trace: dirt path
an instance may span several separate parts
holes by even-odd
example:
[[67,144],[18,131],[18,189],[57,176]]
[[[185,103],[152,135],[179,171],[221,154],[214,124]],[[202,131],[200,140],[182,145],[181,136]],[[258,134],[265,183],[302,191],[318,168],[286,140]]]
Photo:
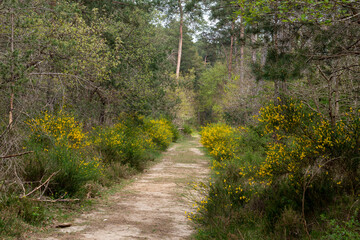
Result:
[[208,173],[208,161],[199,148],[198,138],[191,139],[174,145],[163,155],[161,162],[157,164],[143,174],[138,176],[134,181],[119,192],[111,196],[97,207],[96,211],[82,215],[73,222],[73,226],[53,233],[51,237],[35,238],[40,239],[54,240],[57,239],[99,239],[103,240],[130,239],[189,239],[193,231],[185,215],[185,211],[191,211],[191,203],[189,199],[191,196],[191,191],[187,183],[206,177]]

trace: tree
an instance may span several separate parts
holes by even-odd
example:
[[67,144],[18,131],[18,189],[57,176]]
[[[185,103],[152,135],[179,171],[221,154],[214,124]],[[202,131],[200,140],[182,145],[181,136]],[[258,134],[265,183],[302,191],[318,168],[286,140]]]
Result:
[[225,64],[218,62],[212,67],[205,70],[198,81],[199,81],[198,86],[199,85],[198,89],[196,92],[196,111],[198,115],[198,120],[199,124],[203,125],[210,122],[215,122],[223,119],[222,102],[225,90],[225,85],[228,79],[227,76],[227,68]]
[[179,79],[180,74],[180,70],[181,58],[182,52],[183,34],[183,16],[184,18],[182,2],[181,0],[178,0],[179,11],[180,13],[180,17],[179,34],[180,32],[179,41],[178,54],[177,59],[176,76],[177,79]]
[[[243,15],[248,24],[257,25],[261,33],[269,43],[270,48],[264,66],[257,65],[255,69],[258,75],[275,83],[275,97],[285,100],[287,93],[287,82],[292,79],[308,78],[308,83],[311,88],[321,89],[320,85],[325,84],[327,91],[327,96],[321,91],[312,91],[310,98],[304,96],[305,92],[301,91],[302,97],[313,110],[328,117],[334,125],[340,115],[339,110],[358,105],[352,88],[342,88],[349,84],[356,88],[353,84],[357,76],[356,72],[359,66],[356,59],[358,58],[360,45],[359,38],[359,17],[358,10],[360,6],[356,1],[303,1],[299,2],[293,1],[251,1],[239,0],[238,4],[244,7],[238,13]],[[353,99],[352,104],[347,99],[348,95]]]
[[177,54],[176,71],[176,76],[177,82],[180,76],[182,57],[183,52],[184,30],[184,24],[190,24],[186,19],[192,19],[194,24],[200,18],[201,20],[201,12],[195,5],[196,1],[188,0],[187,1],[183,0],[169,0],[167,1],[158,1],[157,6],[161,11],[165,12],[168,21],[171,22],[174,20],[174,16],[178,16],[179,30],[179,34]]
[[[34,69],[39,67],[43,59],[43,52],[45,47],[39,40],[42,33],[41,31],[45,26],[43,15],[35,14],[35,11],[40,11],[45,15],[48,13],[39,6],[43,3],[46,7],[47,2],[33,2],[33,3],[18,1],[7,1],[1,3],[1,15],[0,17],[1,25],[5,27],[0,30],[3,43],[2,54],[0,58],[0,72],[1,76],[0,83],[0,87],[7,88],[9,95],[8,128],[12,128],[14,124],[15,114],[15,98],[18,91],[23,90],[24,84],[28,81],[29,75]],[[26,8],[33,9],[32,11],[27,11]]]

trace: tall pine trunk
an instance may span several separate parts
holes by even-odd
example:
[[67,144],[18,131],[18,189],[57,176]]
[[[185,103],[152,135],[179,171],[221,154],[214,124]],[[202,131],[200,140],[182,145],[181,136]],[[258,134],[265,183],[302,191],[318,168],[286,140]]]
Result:
[[[283,42],[284,34],[283,30],[284,31],[283,27],[278,21],[277,17],[275,17],[274,21],[275,25],[274,27],[273,38],[274,48],[276,56],[274,57],[277,59],[273,60],[277,62],[279,61],[280,54],[283,50],[284,46],[283,46],[279,44]],[[274,79],[274,97],[275,102],[277,105],[281,103],[283,104],[286,102],[287,84],[286,79],[282,80],[283,79]]]
[[180,29],[179,27],[180,35],[179,39],[178,54],[177,63],[176,74],[176,78],[178,81],[180,74],[180,69],[181,61],[182,51],[183,33],[183,10],[181,0],[178,0],[179,7],[180,13]]
[[14,84],[15,79],[14,66],[14,11],[15,10],[11,9],[11,51],[12,58],[11,67],[11,76],[10,95],[10,100],[9,119],[9,129],[11,129],[13,125],[13,120],[14,102],[14,94],[15,96],[14,90],[15,82]]
[[234,33],[235,23],[236,22],[232,21],[231,29],[230,50],[229,54],[228,69],[228,73],[229,79],[231,79],[232,73],[232,65],[233,55],[234,39],[235,38]]
[[252,38],[251,36],[253,46],[252,50],[252,62],[255,64],[257,61],[257,52],[255,47],[254,46],[256,44],[257,40],[257,36],[256,34],[252,34]]
[[240,25],[241,23],[240,30],[240,79],[242,83],[244,80],[245,73],[244,64],[244,52],[245,32],[243,20],[242,16],[240,16]]

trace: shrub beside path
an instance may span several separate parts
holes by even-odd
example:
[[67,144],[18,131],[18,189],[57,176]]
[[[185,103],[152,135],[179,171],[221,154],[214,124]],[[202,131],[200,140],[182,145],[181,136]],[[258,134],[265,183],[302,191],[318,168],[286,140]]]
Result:
[[130,239],[189,239],[194,231],[189,220],[187,220],[185,213],[192,210],[192,200],[196,194],[191,189],[187,183],[200,180],[207,177],[209,173],[209,159],[200,151],[199,137],[195,137],[175,144],[166,152],[163,154],[161,162],[155,165],[142,174],[137,176],[132,183],[128,185],[116,193],[110,196],[106,200],[101,200],[95,211],[83,214],[74,221],[71,227],[58,230],[52,233],[52,236],[32,238],[49,240],[62,239],[99,239],[103,240]]

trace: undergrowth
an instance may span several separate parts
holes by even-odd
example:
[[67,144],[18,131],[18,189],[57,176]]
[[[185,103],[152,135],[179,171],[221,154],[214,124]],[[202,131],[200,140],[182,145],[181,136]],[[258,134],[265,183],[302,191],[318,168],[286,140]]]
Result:
[[202,200],[197,203],[197,212],[187,216],[198,225],[197,239],[348,239],[360,239],[359,213],[360,203],[360,160],[359,156],[360,146],[359,136],[360,128],[359,111],[351,110],[335,123],[309,111],[300,103],[291,100],[287,104],[269,105],[261,109],[257,124],[251,126],[234,128],[225,124],[212,124],[203,128],[201,141],[213,158],[212,167],[212,176],[209,181],[193,186],[201,193],[205,193]]
[[28,135],[23,144],[24,151],[30,153],[25,155],[17,163],[19,167],[18,174],[18,182],[9,185],[4,182],[0,182],[0,187],[4,187],[0,192],[0,238],[5,237],[19,238],[27,230],[31,229],[35,226],[40,226],[51,223],[52,218],[56,215],[54,209],[60,207],[56,201],[65,201],[65,206],[78,205],[83,203],[85,199],[90,199],[99,195],[102,189],[122,179],[127,178],[141,171],[174,141],[180,137],[176,127],[169,121],[165,119],[153,119],[135,115],[123,115],[119,117],[117,123],[111,126],[99,126],[86,133],[81,122],[77,121],[75,116],[62,110],[54,114],[46,112],[34,119],[30,119],[26,123],[28,127]]

